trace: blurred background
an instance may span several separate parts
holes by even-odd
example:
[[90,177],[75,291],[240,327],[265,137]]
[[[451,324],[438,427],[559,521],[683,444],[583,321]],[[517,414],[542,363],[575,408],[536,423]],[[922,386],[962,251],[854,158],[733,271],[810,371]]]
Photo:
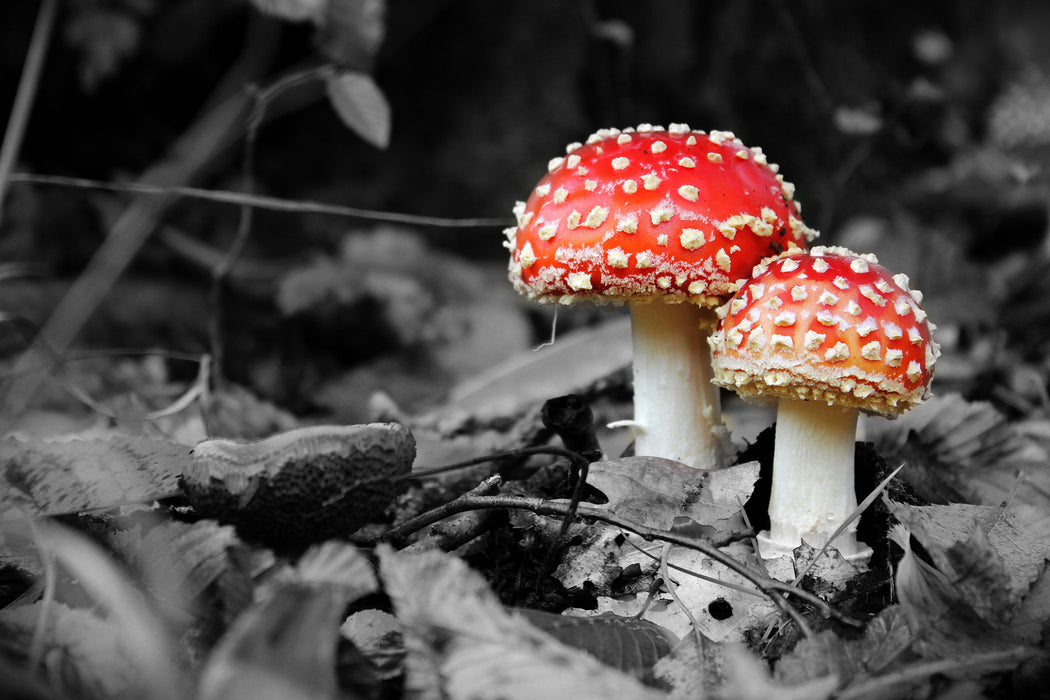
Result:
[[[761,146],[796,188],[807,224],[822,231],[822,242],[876,253],[887,268],[908,274],[921,291],[945,351],[934,388],[989,400],[1014,417],[1046,411],[1050,303],[1047,246],[1050,139],[1050,6],[1041,2],[729,1],[397,0],[361,2],[271,0],[65,0],[60,7],[15,173],[198,187],[445,219],[441,226],[294,211],[254,210],[246,241],[222,296],[223,377],[293,412],[354,422],[368,416],[377,390],[411,413],[440,405],[454,386],[548,338],[553,314],[517,298],[506,281],[501,227],[557,154],[598,128],[685,122],[694,128],[733,130],[746,144]],[[245,222],[241,207],[178,195],[154,206],[133,256],[67,343],[73,349],[157,348],[196,355],[213,349],[213,277]],[[0,223],[0,262],[32,266],[0,282],[0,310],[42,325],[138,197],[128,192],[21,181],[10,182]],[[322,81],[305,80],[273,93],[247,150],[248,111],[212,127],[223,97],[259,95],[291,75],[331,65],[372,78],[388,108],[388,135],[374,110],[364,129],[351,129]],[[94,395],[110,395],[124,385],[186,381],[197,372],[194,362],[113,364],[81,355],[67,365],[78,383]],[[0,122],[8,118],[36,19],[37,2],[0,5]],[[559,312],[559,333],[590,326],[623,310],[585,307]],[[18,368],[26,338],[0,325],[0,372]],[[52,382],[34,397],[36,407],[59,406],[69,398]]]

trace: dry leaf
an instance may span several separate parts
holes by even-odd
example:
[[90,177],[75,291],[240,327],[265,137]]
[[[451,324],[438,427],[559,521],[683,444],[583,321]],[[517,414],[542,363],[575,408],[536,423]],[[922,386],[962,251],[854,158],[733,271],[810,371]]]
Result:
[[236,620],[213,650],[203,668],[198,688],[198,700],[313,700],[336,697],[335,662],[339,623],[348,598],[339,587],[294,584],[280,588],[267,600],[248,609]]
[[695,469],[674,461],[657,457],[638,456],[596,462],[589,467],[588,484],[603,492],[609,500],[602,506],[619,517],[660,529],[670,529],[677,517],[688,517],[700,524],[715,527],[721,535],[726,521],[736,516],[750,496],[759,475],[759,465],[757,461],[709,472]]
[[161,440],[126,437],[92,440],[49,441],[32,438],[23,440],[9,437],[0,439],[0,464],[4,465],[0,479],[0,521],[19,517],[16,509],[23,509],[31,515],[58,515],[149,501],[178,493],[177,478],[190,462],[188,447]]
[[910,506],[889,502],[892,514],[905,525],[929,553],[936,567],[950,580],[954,590],[970,604],[976,612],[993,625],[1003,625],[1044,569],[1044,561],[1050,557],[1050,541],[1033,536],[1018,525],[1016,518],[999,507],[956,504],[945,506]]
[[434,551],[410,555],[397,554],[387,547],[379,550],[381,575],[400,619],[418,643],[413,647],[406,644],[409,654],[427,654],[430,666],[439,671],[444,693],[451,698],[490,698],[532,700],[539,698],[616,698],[624,700],[645,700],[667,697],[662,693],[641,684],[631,676],[605,666],[587,654],[565,646],[518,616],[506,611],[483,579],[455,557]]
[[43,657],[45,674],[53,682],[52,691],[68,697],[132,699],[152,697],[150,689],[153,682],[146,669],[142,668],[128,648],[128,641],[118,626],[86,609],[73,608],[59,602],[51,602],[45,617],[41,617],[41,602],[0,611],[0,632],[5,640],[5,650],[20,649],[24,654],[30,648],[35,629],[45,620],[44,642],[48,651]]
[[679,640],[675,635],[655,624],[645,620],[608,614],[591,617],[580,617],[554,614],[539,610],[519,609],[515,612],[562,643],[587,652],[605,664],[638,677],[643,677],[661,657],[665,656]]

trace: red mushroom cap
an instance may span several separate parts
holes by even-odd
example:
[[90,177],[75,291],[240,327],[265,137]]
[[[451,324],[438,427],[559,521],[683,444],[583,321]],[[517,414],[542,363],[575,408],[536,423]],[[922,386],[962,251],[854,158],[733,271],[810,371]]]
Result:
[[515,207],[518,225],[506,231],[511,252],[510,277],[518,291],[541,301],[626,301],[653,298],[716,305],[733,292],[763,257],[802,247],[817,234],[802,223],[793,185],[777,173],[777,166],[768,163],[761,149],[745,147],[732,133],[692,131],[685,125],[672,125],[668,130],[643,124],[636,129],[605,129],[591,136],[585,145],[570,144],[566,157],[555,158],[529,198]]
[[939,347],[931,338],[932,327],[920,306],[922,293],[910,289],[906,275],[892,275],[870,254],[859,255],[843,248],[816,247],[806,254],[786,254],[757,265],[753,276],[718,313],[723,317],[710,340],[715,382],[746,397],[782,397],[815,400],[867,410],[890,416],[901,414],[927,396]]

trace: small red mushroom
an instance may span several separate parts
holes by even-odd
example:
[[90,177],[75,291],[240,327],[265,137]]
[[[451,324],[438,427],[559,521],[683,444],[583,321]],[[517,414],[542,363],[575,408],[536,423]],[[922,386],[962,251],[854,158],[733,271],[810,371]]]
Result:
[[793,188],[758,148],[748,148],[729,132],[705,132],[674,124],[667,129],[643,124],[636,129],[602,129],[583,143],[570,144],[566,156],[555,158],[527,201],[515,207],[518,225],[507,230],[511,279],[517,290],[540,302],[569,304],[581,301],[629,303],[633,327],[636,454],[669,458],[699,468],[720,467],[720,444],[716,431],[721,424],[717,390],[711,383],[709,352],[702,338],[717,321],[711,309],[730,296],[762,258],[787,250],[801,250],[816,233],[802,223]]
[[[816,247],[806,254],[786,254],[757,265],[753,276],[719,312],[723,317],[710,341],[716,383],[750,399],[778,399],[772,490],[769,509],[771,529],[758,537],[763,556],[770,558],[791,552],[803,540],[813,547],[821,548],[857,506],[854,485],[854,452],[858,410],[896,417],[927,397],[939,348],[930,336],[933,328],[921,307],[922,293],[911,289],[906,275],[892,275],[870,254],[859,255],[841,247]],[[872,551],[856,539],[855,523],[832,543],[845,558],[866,558]]]

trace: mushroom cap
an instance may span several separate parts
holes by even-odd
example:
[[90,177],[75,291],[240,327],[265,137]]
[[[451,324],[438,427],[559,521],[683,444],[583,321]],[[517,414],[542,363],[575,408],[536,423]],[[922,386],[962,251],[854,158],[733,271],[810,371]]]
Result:
[[715,384],[734,390],[745,398],[789,398],[821,401],[895,417],[927,397],[939,346],[930,337],[933,329],[920,305],[922,293],[910,289],[906,275],[891,275],[871,254],[858,254],[841,247],[815,247],[809,253],[780,255],[756,266],[753,276],[718,313],[722,317],[710,341]]
[[620,302],[651,299],[716,306],[732,293],[763,258],[787,250],[804,248],[817,233],[802,223],[792,184],[785,181],[759,148],[748,148],[730,132],[690,130],[686,125],[673,124],[667,129],[642,124],[636,129],[604,129],[592,135],[585,144],[569,144],[566,157],[555,158],[529,198],[515,207],[517,226],[506,230],[511,257],[508,275],[518,291],[539,301],[569,303],[577,301]]

